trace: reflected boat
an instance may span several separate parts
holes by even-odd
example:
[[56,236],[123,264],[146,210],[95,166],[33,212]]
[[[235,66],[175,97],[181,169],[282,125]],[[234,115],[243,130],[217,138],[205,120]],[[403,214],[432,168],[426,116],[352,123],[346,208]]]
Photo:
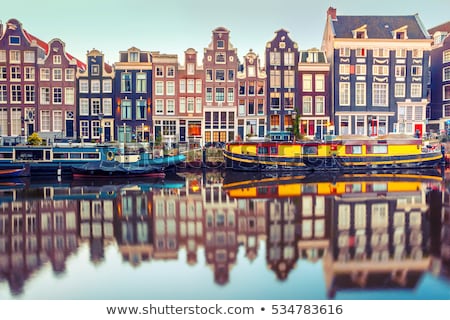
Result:
[[284,197],[299,196],[303,194],[312,193],[319,195],[328,195],[353,196],[361,195],[366,196],[370,193],[379,194],[383,192],[404,192],[420,190],[423,182],[438,183],[442,182],[443,179],[438,170],[425,170],[423,171],[418,171],[398,173],[386,173],[382,172],[364,173],[342,173],[336,174],[314,173],[303,175],[282,175],[266,173],[237,173],[227,172],[226,174],[223,187],[231,198],[248,198],[252,197],[261,198]]

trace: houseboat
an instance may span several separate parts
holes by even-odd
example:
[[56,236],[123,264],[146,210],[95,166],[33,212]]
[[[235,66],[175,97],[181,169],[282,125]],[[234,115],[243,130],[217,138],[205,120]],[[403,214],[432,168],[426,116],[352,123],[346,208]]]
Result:
[[417,169],[437,167],[442,162],[444,152],[439,148],[435,149],[424,146],[421,139],[401,134],[392,134],[384,136],[375,137],[359,136],[342,136],[327,140],[275,141],[266,139],[249,141],[239,141],[228,143],[223,152],[227,168],[240,171],[315,171],[380,170]]
[[241,198],[264,199],[274,198],[297,197],[304,195],[311,195],[341,197],[366,198],[370,196],[377,197],[382,197],[388,194],[400,194],[406,192],[416,192],[422,189],[422,184],[427,183],[434,188],[440,186],[443,180],[442,176],[438,170],[432,169],[405,171],[402,173],[382,173],[378,172],[366,173],[337,173],[332,174],[320,173],[286,175],[282,175],[261,173],[239,173],[227,172],[223,184],[223,188],[231,198]]
[[153,152],[149,151],[143,147],[136,147],[131,151],[127,148],[121,147],[117,145],[83,144],[62,143],[49,146],[15,145],[17,146],[0,146],[0,170],[9,170],[22,169],[29,166],[29,174],[33,176],[44,175],[72,175],[72,167],[79,167],[88,164],[98,164],[102,161],[113,162],[118,162],[128,164],[135,164],[141,166],[155,166],[165,169],[178,164],[186,159],[185,155],[162,156],[153,157]]
[[40,175],[58,175],[71,174],[71,168],[75,165],[80,165],[85,163],[98,161],[107,158],[107,148],[99,146],[82,146],[78,145],[70,146],[43,146],[18,145],[14,146],[0,146],[0,170],[7,170],[29,167],[29,172],[31,176]]

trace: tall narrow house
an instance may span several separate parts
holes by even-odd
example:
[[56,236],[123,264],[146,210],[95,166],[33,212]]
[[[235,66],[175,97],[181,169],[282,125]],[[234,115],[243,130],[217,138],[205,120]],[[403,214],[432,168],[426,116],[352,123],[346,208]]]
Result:
[[296,101],[298,74],[297,68],[299,59],[298,44],[292,40],[286,30],[282,29],[275,32],[275,36],[273,40],[267,43],[265,51],[266,55],[265,61],[267,76],[266,84],[267,88],[266,98],[268,110],[267,116],[268,122],[268,132],[272,133],[292,131],[294,121],[300,111],[298,101]]
[[225,142],[234,140],[236,133],[236,99],[235,95],[236,89],[236,76],[239,64],[237,51],[230,42],[230,31],[223,27],[219,27],[212,31],[212,41],[207,48],[204,49],[203,65],[205,74],[204,109],[204,142],[218,141]]
[[250,50],[244,57],[244,63],[237,75],[238,79],[238,112],[237,116],[238,122],[238,134],[241,138],[254,136],[263,137],[266,135],[266,101],[265,97],[266,87],[266,73],[262,66],[258,55],[250,49]]
[[433,42],[431,54],[431,71],[429,111],[430,118],[429,123],[429,131],[438,134],[443,133],[450,134],[450,21],[435,27],[434,27],[428,31],[433,38]]
[[87,68],[77,73],[78,90],[77,94],[78,114],[78,124],[80,136],[83,140],[104,142],[115,141],[115,136],[114,101],[113,85],[114,73],[111,66],[104,62],[104,55],[98,50],[94,49],[87,52]]
[[330,7],[327,12],[327,19],[323,37],[322,48],[326,53],[331,65],[332,86],[334,90],[332,97],[335,129],[338,134],[360,134],[372,136],[382,135],[393,132],[420,135],[425,131],[427,98],[428,66],[432,41],[417,14],[404,16],[345,16],[337,15],[336,9]]
[[120,60],[114,64],[115,75],[114,78],[115,106],[115,114],[116,136],[118,141],[124,142],[147,140],[151,133],[152,97],[152,70],[151,53],[148,51],[143,51],[135,47],[132,47],[125,51],[120,52]]

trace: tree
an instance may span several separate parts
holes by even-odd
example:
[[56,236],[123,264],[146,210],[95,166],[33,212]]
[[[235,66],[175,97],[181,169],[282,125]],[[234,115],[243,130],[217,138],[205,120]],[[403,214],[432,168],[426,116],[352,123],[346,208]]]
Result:
[[27,144],[32,145],[41,145],[42,143],[42,138],[35,132],[30,135],[29,135],[27,140]]

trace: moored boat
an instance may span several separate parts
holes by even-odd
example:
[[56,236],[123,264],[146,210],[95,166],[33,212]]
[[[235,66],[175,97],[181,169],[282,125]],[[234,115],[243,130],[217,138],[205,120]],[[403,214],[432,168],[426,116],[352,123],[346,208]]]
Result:
[[116,177],[120,178],[127,177],[152,177],[165,178],[164,168],[163,167],[147,165],[145,166],[127,163],[123,163],[115,161],[100,161],[95,163],[88,163],[78,166],[73,166],[72,168],[73,178],[80,178],[86,177],[95,178],[112,178]]
[[0,170],[7,169],[19,169],[29,165],[30,175],[35,176],[47,176],[72,175],[72,166],[80,166],[90,163],[97,163],[101,161],[128,163],[133,163],[140,166],[154,166],[163,168],[167,168],[178,164],[187,158],[183,155],[153,157],[153,153],[140,145],[130,152],[113,144],[109,145],[69,143],[47,146],[17,145],[15,146],[0,146]]
[[415,169],[430,168],[438,166],[443,161],[443,151],[423,147],[421,139],[399,134],[393,134],[379,137],[351,136],[341,136],[328,141],[272,141],[268,140],[260,141],[231,142],[227,144],[223,152],[227,168],[240,171],[323,171],[370,170]]
[[30,168],[28,165],[24,165],[24,166],[16,168],[0,168],[0,178],[23,177],[31,176],[30,175]]

